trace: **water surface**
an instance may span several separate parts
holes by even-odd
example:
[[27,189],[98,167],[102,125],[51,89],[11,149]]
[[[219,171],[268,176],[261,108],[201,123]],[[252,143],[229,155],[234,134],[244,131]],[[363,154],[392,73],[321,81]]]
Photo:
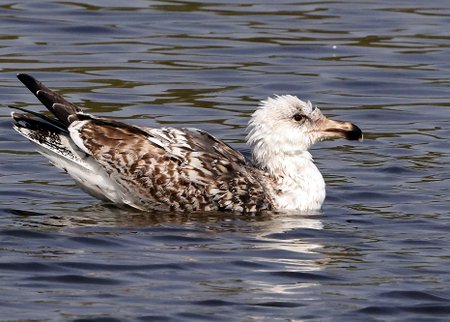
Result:
[[[450,3],[446,1],[310,1],[222,1],[202,2],[180,1],[42,1],[3,2],[0,6],[0,310],[5,320],[64,320],[93,319],[128,320],[351,320],[378,321],[447,320],[450,313],[449,248],[449,170],[450,44]],[[104,205],[80,191],[67,176],[53,167],[10,127],[8,104],[42,110],[37,101],[14,77],[17,72],[31,73],[90,113],[148,126],[189,126],[205,129],[246,153],[245,126],[258,101],[272,94],[293,94],[317,104],[326,115],[356,123],[365,131],[365,142],[336,141],[319,143],[312,152],[326,179],[328,196],[320,213],[270,213],[258,216],[218,213],[199,214],[145,213]]]

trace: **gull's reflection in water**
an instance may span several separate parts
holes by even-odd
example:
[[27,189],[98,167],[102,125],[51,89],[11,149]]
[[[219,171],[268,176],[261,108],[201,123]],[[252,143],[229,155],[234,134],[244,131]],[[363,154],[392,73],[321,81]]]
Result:
[[322,245],[304,241],[302,237],[305,230],[323,230],[320,211],[301,212],[295,211],[287,211],[267,212],[256,214],[248,214],[225,212],[188,213],[166,212],[144,212],[130,208],[120,208],[106,204],[98,204],[92,206],[84,207],[77,210],[69,209],[47,214],[28,211],[10,210],[16,217],[22,227],[26,226],[46,230],[60,230],[69,231],[81,228],[90,228],[91,233],[95,232],[96,228],[109,229],[140,229],[159,228],[158,233],[165,227],[178,227],[181,235],[184,227],[192,233],[192,229],[202,234],[220,234],[233,232],[245,237],[250,241],[254,240],[256,248],[265,248],[269,247],[280,250],[304,253],[315,252]]
[[[182,280],[188,278],[191,287],[202,289],[198,296],[199,300],[230,298],[239,303],[244,296],[246,301],[264,303],[264,295],[273,298],[274,294],[285,301],[291,301],[308,288],[314,287],[323,282],[323,272],[329,260],[316,236],[323,228],[321,212],[270,212],[253,215],[221,212],[205,213],[177,213],[143,212],[131,209],[124,209],[102,204],[77,209],[67,209],[46,214],[27,211],[12,210],[17,226],[42,232],[55,237],[43,241],[51,244],[43,245],[47,249],[61,248],[59,252],[76,261],[82,253],[85,262],[96,264],[103,261],[129,265],[175,265],[181,269]],[[52,245],[52,239],[60,242],[59,246]],[[35,250],[41,257],[42,248]],[[107,247],[111,243],[120,247]],[[102,245],[107,248],[102,253]],[[151,262],[146,262],[146,258],[151,258]],[[190,272],[192,264],[195,270]]]
[[59,211],[39,212],[12,209],[8,210],[16,216],[16,220],[22,221],[26,224],[42,228],[74,228],[89,227],[144,228],[167,225],[178,225],[201,226],[207,223],[217,223],[214,227],[220,231],[220,223],[224,223],[223,230],[230,230],[233,226],[237,231],[239,227],[246,229],[254,229],[262,234],[282,233],[292,229],[306,228],[319,230],[323,228],[320,218],[320,211],[301,212],[293,211],[266,212],[255,214],[247,214],[228,212],[198,212],[194,213],[164,212],[157,211],[151,212],[144,212],[131,208],[120,208],[113,205],[99,203],[95,205],[80,208],[75,210],[71,207],[64,208],[59,204]]

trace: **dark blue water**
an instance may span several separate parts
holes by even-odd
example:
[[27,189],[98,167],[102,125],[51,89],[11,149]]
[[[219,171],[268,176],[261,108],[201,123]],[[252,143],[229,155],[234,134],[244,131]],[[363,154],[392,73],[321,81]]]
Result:
[[[281,1],[205,1],[118,1],[20,1],[0,3],[0,313],[4,320],[197,320],[430,321],[447,320],[450,315],[450,198],[448,194],[450,177],[450,36],[450,3],[446,1],[321,1],[313,2]],[[205,129],[246,153],[244,139],[247,120],[259,101],[273,94],[293,94],[317,104],[324,113],[337,119],[353,121],[365,131],[365,142],[336,141],[319,143],[312,152],[326,179],[328,195],[321,213],[269,213],[258,217],[226,213],[188,214],[146,213],[104,205],[80,191],[71,180],[34,151],[34,147],[11,129],[8,104],[42,110],[37,101],[14,77],[17,72],[31,73],[90,113],[148,126],[190,126]]]

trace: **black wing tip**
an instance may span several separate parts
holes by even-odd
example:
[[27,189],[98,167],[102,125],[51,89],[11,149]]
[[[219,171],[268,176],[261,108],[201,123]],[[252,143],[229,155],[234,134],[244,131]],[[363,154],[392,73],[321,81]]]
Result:
[[32,76],[26,73],[17,73],[16,76],[18,79],[24,83],[25,82],[29,82],[31,81],[36,82],[36,79]]
[[[58,119],[50,122],[59,126],[63,125],[66,129],[71,123],[68,119],[69,116],[78,112],[82,112],[80,108],[66,100],[60,95],[47,87],[39,81],[32,76],[28,74],[24,73],[18,73],[17,77],[39,100],[54,116]],[[50,121],[47,117],[45,121]],[[39,116],[41,118],[45,117]]]
[[16,76],[32,93],[36,95],[37,91],[43,88],[45,87],[36,79],[32,76],[28,74],[24,73],[18,73]]

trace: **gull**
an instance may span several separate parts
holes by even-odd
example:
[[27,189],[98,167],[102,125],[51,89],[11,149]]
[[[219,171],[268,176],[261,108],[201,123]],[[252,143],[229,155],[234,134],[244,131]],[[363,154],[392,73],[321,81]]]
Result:
[[163,127],[153,128],[132,125],[83,113],[80,108],[65,99],[28,74],[17,74],[18,79],[31,91],[52,114],[51,116],[17,107],[11,107],[22,111],[11,113],[16,131],[35,144],[39,152],[57,167],[67,172],[84,191],[101,200],[118,205],[126,205],[145,211],[153,210],[186,212],[223,210],[250,213],[268,210],[311,210],[320,209],[325,198],[325,182],[308,149],[312,144],[326,139],[343,138],[350,140],[363,140],[362,131],[352,123],[328,119],[309,101],[305,102],[292,95],[276,95],[261,102],[252,115],[248,125],[247,143],[252,149],[251,161],[221,140],[200,129]]

